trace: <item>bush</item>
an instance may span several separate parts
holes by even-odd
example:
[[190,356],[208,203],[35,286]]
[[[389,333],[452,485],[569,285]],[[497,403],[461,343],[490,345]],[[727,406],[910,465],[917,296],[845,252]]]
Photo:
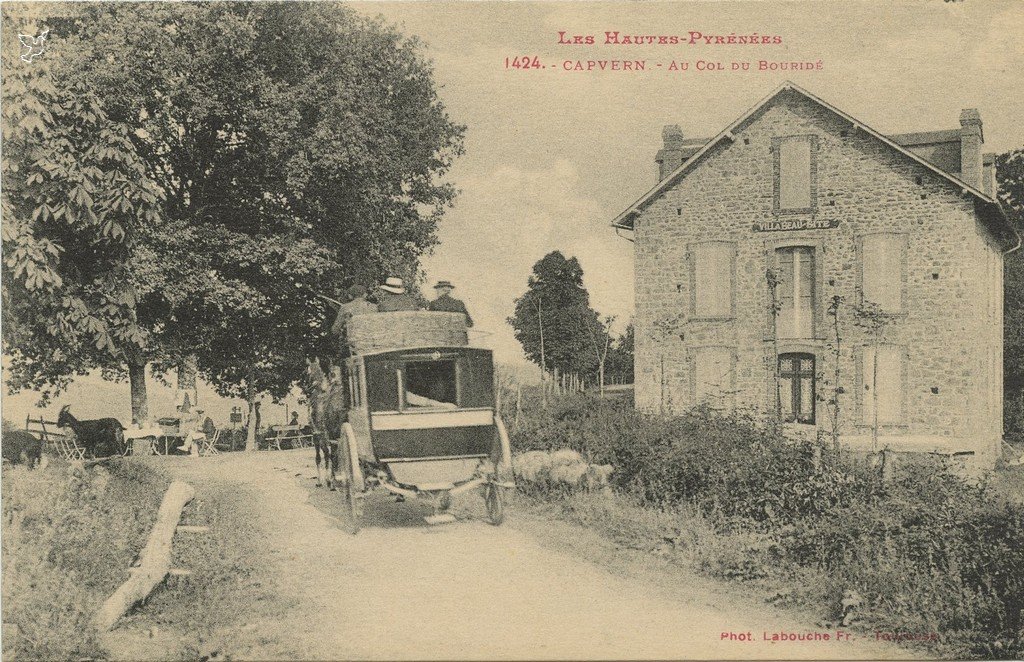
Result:
[[89,621],[100,604],[127,576],[127,570],[144,545],[168,481],[148,468],[131,462],[112,462],[109,470],[102,467],[83,469],[53,462],[46,470],[28,470],[21,466],[3,470],[3,623],[16,626],[15,636],[5,628],[5,656],[33,659],[66,659],[98,656],[102,654]]
[[561,399],[550,410],[550,419],[533,422],[512,435],[515,450],[571,448],[580,452],[590,462],[615,466],[614,484],[638,496],[645,504],[658,505],[687,503],[725,523],[736,518],[754,522],[786,522],[809,512],[823,512],[841,502],[851,477],[831,465],[816,469],[812,444],[798,444],[784,438],[777,429],[741,415],[722,416],[703,409],[670,419],[637,412],[626,402],[582,396]]
[[843,461],[815,449],[814,444],[789,441],[774,426],[739,415],[722,416],[706,410],[669,418],[637,413],[627,403],[583,397],[557,399],[547,412],[528,418],[512,435],[516,450],[572,448],[592,462],[613,464],[613,482],[640,504],[661,513],[693,511],[679,522],[702,533],[692,556],[697,567],[709,574],[743,581],[773,579],[793,583],[791,594],[810,596],[834,618],[850,617],[839,598],[854,595],[852,616],[880,631],[940,634],[945,656],[1018,658],[1024,655],[1024,504],[1005,476],[981,485],[965,482],[933,459],[903,460],[890,483],[881,483],[877,467]]

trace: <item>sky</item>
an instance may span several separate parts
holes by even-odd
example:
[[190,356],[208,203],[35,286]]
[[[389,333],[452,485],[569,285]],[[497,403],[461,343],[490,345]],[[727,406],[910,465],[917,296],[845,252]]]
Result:
[[[579,258],[594,309],[617,317],[618,332],[633,315],[633,245],[613,232],[609,222],[656,183],[654,156],[660,147],[663,124],[679,124],[687,137],[712,137],[788,78],[884,134],[957,127],[961,108],[978,107],[983,118],[986,151],[1001,152],[1024,144],[1024,0],[868,2],[822,0],[817,2],[677,2],[673,3],[495,2],[359,2],[350,5],[366,15],[379,15],[422,42],[425,56],[432,60],[440,96],[454,121],[467,126],[465,150],[447,177],[461,192],[439,228],[440,246],[423,262],[430,287],[437,279],[453,280],[477,323],[473,343],[494,349],[496,362],[506,365],[525,361],[506,321],[525,286],[533,263],[555,249]],[[127,384],[101,384],[97,375],[79,381],[61,402],[75,402],[81,416],[115,415],[130,421]],[[604,32],[663,35],[779,35],[782,44],[761,46],[718,44],[632,46],[603,44]],[[646,59],[649,71],[563,71],[562,62]],[[3,397],[3,417],[21,421],[35,406],[34,394]],[[757,71],[757,60],[822,62],[822,69],[811,71]],[[237,402],[217,399],[205,388],[199,399],[220,423]],[[156,416],[170,412],[173,391],[150,381]],[[505,57],[535,56],[546,70],[505,69]],[[595,36],[595,45],[559,45],[558,32]],[[726,71],[696,71],[697,60],[722,63]],[[268,417],[285,419],[288,407],[267,405]],[[667,71],[672,60],[690,63],[687,71]],[[750,70],[731,71],[732,61],[754,63]]]
[[[454,281],[478,325],[473,341],[493,348],[498,362],[522,361],[521,350],[505,320],[512,312],[514,299],[524,292],[532,265],[551,249],[579,258],[594,309],[616,317],[619,331],[633,314],[633,246],[614,232],[609,222],[656,183],[655,155],[660,146],[662,125],[679,123],[686,137],[712,137],[787,79],[794,82],[885,134],[958,127],[959,110],[969,106],[981,110],[987,151],[999,152],[1024,145],[1024,2],[923,0],[915,2],[677,2],[673,3],[493,2],[373,2],[352,4],[362,13],[380,16],[423,41],[425,55],[432,60],[440,96],[454,121],[467,125],[465,152],[447,178],[462,192],[440,226],[440,245],[424,263],[429,285],[440,278]],[[663,35],[780,35],[780,45],[604,45],[604,32]],[[649,71],[563,71],[563,62],[579,60],[646,59]],[[758,60],[822,62],[821,71],[756,71]],[[505,69],[505,57],[537,56],[542,70]],[[558,32],[595,36],[595,45],[559,45]],[[695,71],[697,60],[724,63],[725,71]],[[686,72],[666,71],[671,60],[690,62]],[[732,61],[752,62],[751,70],[731,71]]]

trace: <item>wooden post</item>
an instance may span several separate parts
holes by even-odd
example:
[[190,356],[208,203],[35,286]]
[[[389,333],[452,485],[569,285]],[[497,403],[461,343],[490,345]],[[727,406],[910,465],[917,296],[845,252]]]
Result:
[[191,486],[181,481],[174,481],[165,494],[147,544],[140,554],[140,564],[131,575],[104,603],[94,618],[93,623],[100,632],[107,631],[137,602],[145,598],[167,575],[170,569],[172,541],[185,505],[193,499],[195,492]]

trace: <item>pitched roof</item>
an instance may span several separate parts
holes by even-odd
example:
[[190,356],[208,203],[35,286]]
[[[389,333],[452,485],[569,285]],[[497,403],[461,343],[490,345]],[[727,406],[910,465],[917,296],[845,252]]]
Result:
[[613,227],[631,230],[634,218],[697,165],[705,154],[722,141],[734,139],[733,131],[739,128],[751,117],[783,92],[792,91],[825,108],[941,177],[974,197],[977,202],[988,208],[998,216],[1009,230],[1019,239],[1017,231],[1013,228],[997,200],[983,191],[967,183],[914,153],[904,145],[925,144],[935,141],[942,141],[947,138],[945,131],[930,132],[889,137],[882,134],[790,81],[786,81],[761,100],[690,156],[677,168],[642,196],[627,209],[617,216],[612,223]]

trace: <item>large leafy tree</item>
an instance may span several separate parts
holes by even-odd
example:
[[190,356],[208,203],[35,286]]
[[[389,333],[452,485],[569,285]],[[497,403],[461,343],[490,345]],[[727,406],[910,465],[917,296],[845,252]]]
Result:
[[[130,126],[107,115],[98,95],[80,80],[60,78],[45,56],[22,61],[17,48],[5,48],[2,55],[3,81],[3,158],[2,165],[3,315],[5,350],[12,358],[7,380],[12,388],[39,388],[45,399],[65,385],[72,375],[98,368],[116,372],[138,365],[151,340],[147,329],[139,322],[136,309],[139,295],[136,279],[127,264],[131,254],[142,241],[148,228],[160,225],[159,204],[162,193],[150,179],[130,136]],[[3,42],[16,45],[18,32],[35,34],[39,27],[11,15],[4,9]]]
[[147,355],[161,370],[194,354],[200,370],[222,393],[256,398],[260,393],[282,394],[293,384],[303,357],[333,353],[326,323],[330,312],[316,296],[352,281],[372,282],[392,272],[415,279],[420,256],[436,242],[436,225],[455,191],[440,180],[461,149],[462,128],[452,123],[435,93],[431,69],[415,43],[378,21],[366,19],[337,4],[253,3],[184,3],[117,5],[112,3],[81,6],[69,17],[53,20],[52,34],[65,35],[61,53],[64,70],[104,100],[104,110],[114,121],[133,128],[127,135],[163,198],[163,221],[127,259],[132,271],[145,286],[136,305],[140,326],[149,330],[159,351]]
[[[1007,435],[1019,440],[1024,438],[1024,257],[1020,250],[1006,256],[1004,276],[1004,319],[1005,427]],[[1024,232],[1024,149],[1018,149],[996,156],[996,169],[1000,200],[1019,231]]]
[[610,346],[606,325],[590,306],[588,293],[583,284],[583,271],[576,257],[566,258],[560,251],[553,251],[536,263],[529,278],[526,292],[515,300],[515,313],[508,320],[528,359],[549,371],[555,369],[565,373],[575,373],[590,377],[596,376]]

